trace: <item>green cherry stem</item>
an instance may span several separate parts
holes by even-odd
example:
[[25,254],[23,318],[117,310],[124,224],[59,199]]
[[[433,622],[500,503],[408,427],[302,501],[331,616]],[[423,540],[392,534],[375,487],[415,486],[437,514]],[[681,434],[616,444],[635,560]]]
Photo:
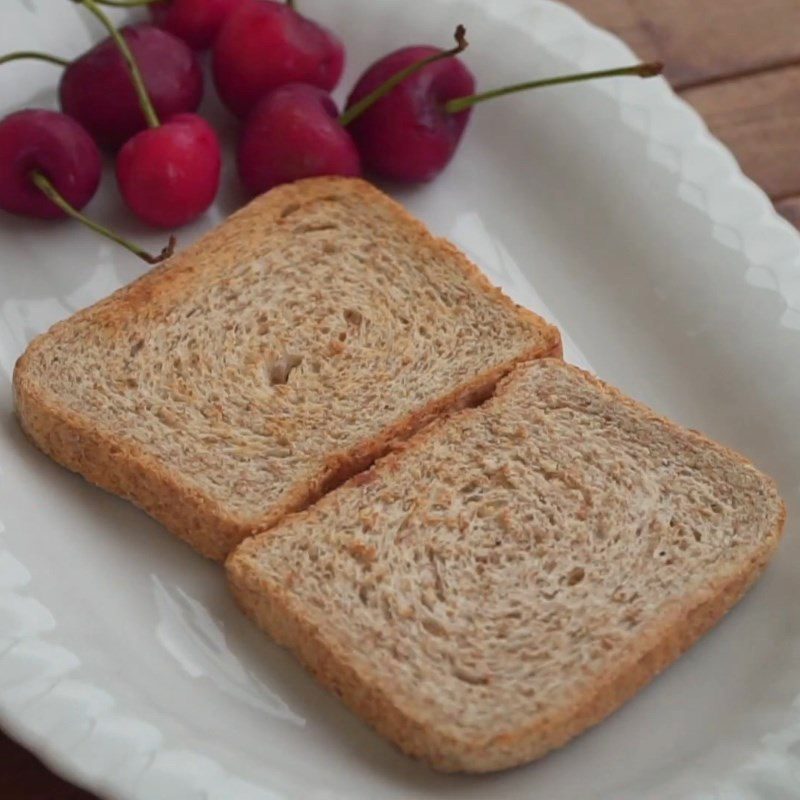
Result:
[[294,9],[295,7],[295,0],[285,0],[285,4],[290,8]]
[[33,171],[30,176],[32,181],[44,195],[69,216],[101,235],[120,245],[150,264],[156,264],[170,257],[174,251],[175,243],[175,237],[171,236],[167,245],[156,257],[135,244],[114,233],[83,214],[72,206],[58,191],[47,177],[41,171]]
[[124,59],[132,80],[141,107],[148,124],[152,128],[159,127],[160,123],[156,112],[148,93],[141,73],[135,58],[123,36],[105,13],[99,6],[97,0],[72,0],[87,9],[101,22],[114,40]]
[[402,82],[425,67],[435,62],[453,57],[464,51],[469,46],[466,37],[466,28],[462,25],[458,25],[454,35],[456,42],[456,46],[448,50],[437,53],[412,64],[392,76],[383,84],[368,94],[340,115],[339,121],[342,126],[347,126],[362,114],[375,103],[390,92]]
[[652,77],[661,73],[663,65],[657,62],[648,62],[627,67],[572,74],[517,84],[464,97],[451,99],[444,104],[445,111],[449,113],[458,113],[486,100],[523,91],[549,86],[586,81],[594,79],[624,76]]
[[16,51],[0,56],[0,65],[18,60],[38,60],[51,63],[59,66],[66,67],[70,65],[71,61],[47,53],[36,51]]

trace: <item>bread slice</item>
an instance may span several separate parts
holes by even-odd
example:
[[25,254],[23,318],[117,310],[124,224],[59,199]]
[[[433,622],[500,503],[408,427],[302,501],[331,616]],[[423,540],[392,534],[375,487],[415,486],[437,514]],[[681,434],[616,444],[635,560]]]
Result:
[[519,366],[487,403],[440,421],[305,512],[289,517],[269,534],[245,541],[226,562],[230,583],[240,606],[278,642],[290,648],[320,681],[405,752],[441,770],[479,772],[503,769],[537,758],[604,718],[683,652],[728,611],[760,573],[779,541],[786,511],[772,481],[738,455],[668,421],[579,370],[554,359]]
[[287,513],[302,508],[373,461],[396,439],[407,437],[438,414],[486,396],[517,361],[560,353],[559,333],[534,314],[510,302],[451,244],[435,237],[392,200],[363,181],[322,177],[283,187],[258,198],[196,244],[111,297],[57,325],[32,343],[15,367],[14,386],[18,415],[27,434],[47,455],[101,487],[132,500],[205,555],[221,560],[242,538],[272,525]]

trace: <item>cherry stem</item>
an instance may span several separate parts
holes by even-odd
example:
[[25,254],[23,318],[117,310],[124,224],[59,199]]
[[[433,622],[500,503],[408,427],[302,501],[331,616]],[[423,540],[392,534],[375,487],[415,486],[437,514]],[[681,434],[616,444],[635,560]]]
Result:
[[456,46],[449,50],[439,52],[414,63],[396,73],[385,82],[342,113],[338,120],[342,126],[347,126],[362,114],[375,103],[412,75],[429,65],[438,61],[453,57],[464,51],[469,46],[466,37],[466,28],[462,25],[458,25],[454,35],[456,42]]
[[171,236],[167,245],[158,256],[154,256],[138,246],[114,233],[86,216],[72,206],[58,191],[47,177],[41,171],[33,171],[30,176],[32,181],[45,196],[69,216],[75,219],[101,235],[115,242],[150,264],[156,264],[170,257],[174,251],[176,241],[174,236]]
[[70,60],[61,58],[53,55],[37,51],[16,51],[0,56],[0,65],[17,60],[23,60],[27,59],[34,60],[39,60],[66,67],[70,65]]
[[290,8],[294,9],[295,7],[295,0],[285,0],[286,5]]
[[149,126],[153,128],[159,127],[160,123],[156,112],[148,93],[141,73],[135,58],[123,36],[105,13],[99,6],[96,0],[73,0],[85,7],[103,24],[116,44],[125,62],[132,80],[142,110]]
[[555,85],[579,82],[595,79],[622,76],[636,76],[644,78],[656,76],[662,72],[663,64],[656,62],[649,62],[627,67],[573,74],[527,82],[464,97],[451,99],[444,104],[445,111],[449,113],[458,113],[486,100],[532,89]]

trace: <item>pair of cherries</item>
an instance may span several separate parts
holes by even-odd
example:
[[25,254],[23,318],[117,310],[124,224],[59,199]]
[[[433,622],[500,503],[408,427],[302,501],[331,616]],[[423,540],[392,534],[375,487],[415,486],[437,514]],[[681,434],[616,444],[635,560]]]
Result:
[[307,82],[329,91],[336,87],[344,70],[345,50],[341,40],[335,34],[297,12],[293,2],[276,2],[272,0],[131,0],[130,5],[147,4],[154,23],[198,51],[213,46],[212,69],[215,84],[222,102],[238,117],[245,118],[266,91],[296,81]]
[[341,115],[332,97],[319,87],[295,82],[266,93],[249,115],[236,152],[241,181],[254,195],[278,184],[316,175],[360,176],[364,170],[380,178],[407,183],[431,181],[447,166],[457,150],[474,105],[494,98],[535,88],[600,78],[629,75],[648,77],[661,73],[662,66],[656,62],[527,82],[476,94],[474,76],[456,56],[468,47],[463,26],[456,28],[456,45],[448,51],[419,45],[396,50],[375,63],[358,80]]

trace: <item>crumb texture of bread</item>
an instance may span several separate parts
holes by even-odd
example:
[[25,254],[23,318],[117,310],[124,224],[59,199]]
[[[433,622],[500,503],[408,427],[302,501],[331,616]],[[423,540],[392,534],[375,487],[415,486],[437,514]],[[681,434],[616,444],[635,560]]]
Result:
[[772,481],[736,454],[662,418],[574,367],[549,359],[518,366],[484,405],[457,413],[422,432],[401,451],[387,457],[304,512],[287,518],[269,535],[246,540],[227,561],[229,579],[239,605],[369,723],[407,752],[444,771],[491,771],[525,763],[562,744],[615,709],[677,657],[726,613],[763,569],[779,541],[786,511]]
[[409,436],[439,414],[486,396],[517,361],[560,353],[559,332],[494,289],[456,247],[436,238],[383,193],[359,180],[323,178],[282,187],[260,197],[186,251],[100,303],[59,324],[33,342],[16,366],[14,385],[18,412],[28,436],[53,458],[97,484],[134,501],[207,556],[221,559],[244,537],[305,506],[385,453],[392,441]]

